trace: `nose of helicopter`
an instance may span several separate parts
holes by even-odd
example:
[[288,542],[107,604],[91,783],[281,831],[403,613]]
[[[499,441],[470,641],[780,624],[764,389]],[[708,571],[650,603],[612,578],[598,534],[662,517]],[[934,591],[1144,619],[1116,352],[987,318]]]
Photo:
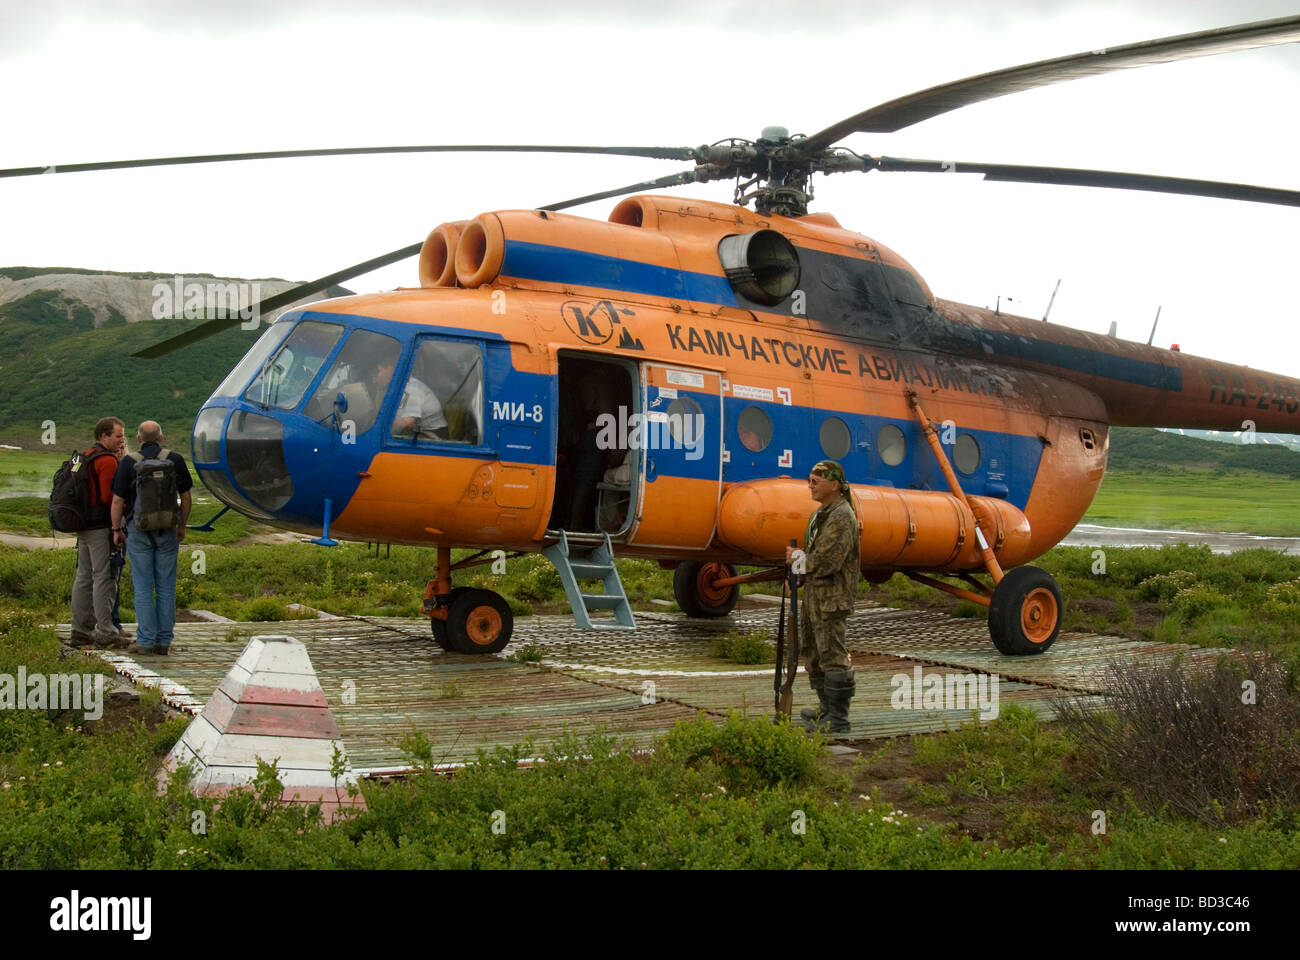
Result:
[[214,406],[203,409],[197,417],[191,438],[194,465],[205,485],[222,502],[245,515],[276,524],[315,528],[323,523],[327,499],[336,517],[356,489],[358,472],[365,467],[352,463],[360,456],[355,444],[340,444],[340,435],[331,423],[314,421],[297,414]]

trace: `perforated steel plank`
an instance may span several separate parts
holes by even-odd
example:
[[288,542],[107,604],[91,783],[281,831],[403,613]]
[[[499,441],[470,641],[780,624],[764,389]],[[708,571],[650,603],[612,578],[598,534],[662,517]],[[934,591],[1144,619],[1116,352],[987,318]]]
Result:
[[[168,702],[197,713],[253,635],[284,633],[304,641],[355,768],[390,771],[410,762],[400,742],[414,731],[429,738],[435,758],[449,763],[473,760],[479,749],[532,741],[539,749],[566,732],[582,734],[601,728],[641,746],[702,710],[719,720],[730,710],[769,716],[773,700],[771,666],[742,666],[714,656],[716,640],[734,630],[776,632],[779,611],[775,608],[738,611],[720,620],[690,620],[679,614],[637,613],[637,631],[579,631],[568,617],[533,617],[517,619],[512,645],[495,657],[475,657],[445,653],[432,642],[427,620],[389,618],[298,620],[276,623],[180,623],[170,657],[131,658],[98,651],[122,673],[142,684],[161,686]],[[1019,703],[1046,717],[1058,696],[1100,695],[1110,661],[1186,654],[1193,658],[1216,656],[1216,651],[1082,634],[1063,634],[1047,653],[1033,657],[1002,658],[991,645],[984,620],[954,618],[932,611],[898,610],[862,603],[849,620],[847,639],[854,656],[858,688],[851,709],[854,737],[868,738],[937,731],[981,720],[970,703],[967,709],[894,709],[895,677],[921,665],[925,675],[997,674],[1000,704]],[[505,658],[528,643],[542,649],[541,663],[512,663]],[[802,676],[795,686],[795,711],[816,701]]]

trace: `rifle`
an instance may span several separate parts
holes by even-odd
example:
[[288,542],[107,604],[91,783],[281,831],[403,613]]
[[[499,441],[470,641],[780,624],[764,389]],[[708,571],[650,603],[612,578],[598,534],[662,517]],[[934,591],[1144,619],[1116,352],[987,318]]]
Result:
[[[798,579],[788,564],[785,569],[777,644],[777,658],[774,681],[775,707],[778,723],[782,717],[789,720],[792,710],[793,685],[797,674],[799,651],[798,596]],[[785,641],[785,597],[787,587],[791,597],[791,641],[787,648]],[[797,541],[791,538],[790,547],[797,547]]]

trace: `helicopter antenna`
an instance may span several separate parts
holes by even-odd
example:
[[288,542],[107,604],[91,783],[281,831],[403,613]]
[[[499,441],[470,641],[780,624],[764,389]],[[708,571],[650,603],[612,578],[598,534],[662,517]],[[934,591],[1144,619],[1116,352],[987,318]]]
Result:
[[1043,316],[1042,321],[1047,322],[1048,318],[1061,283],[1061,279],[1059,277],[1049,299],[1049,302]]
[[1161,310],[1161,306],[1158,306],[1150,335],[1147,342],[1148,346],[1152,345]]

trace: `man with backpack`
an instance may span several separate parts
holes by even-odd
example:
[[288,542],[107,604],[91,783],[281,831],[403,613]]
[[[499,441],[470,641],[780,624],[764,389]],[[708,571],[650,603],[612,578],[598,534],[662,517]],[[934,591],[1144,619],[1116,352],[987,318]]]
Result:
[[141,423],[137,434],[138,454],[123,455],[113,479],[112,521],[114,544],[125,544],[131,567],[137,623],[137,640],[129,649],[130,653],[167,655],[174,635],[177,556],[191,508],[192,479],[183,456],[165,448],[161,426],[152,420]]
[[73,496],[84,503],[79,524],[64,524],[77,527],[77,564],[71,599],[71,645],[76,647],[94,644],[103,647],[128,645],[129,637],[113,625],[112,612],[116,595],[114,572],[111,562],[113,543],[109,530],[113,480],[124,441],[124,422],[114,416],[99,419],[94,428],[95,445],[83,453],[79,469],[85,472],[81,479],[83,485]]

